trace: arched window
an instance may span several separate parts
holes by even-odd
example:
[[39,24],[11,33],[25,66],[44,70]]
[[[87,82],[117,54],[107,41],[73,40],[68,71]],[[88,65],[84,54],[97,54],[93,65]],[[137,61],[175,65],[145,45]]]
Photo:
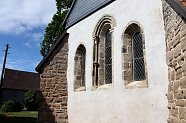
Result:
[[128,26],[124,33],[124,37],[122,51],[123,63],[122,61],[123,66],[122,73],[123,71],[123,76],[124,84],[127,85],[128,85],[133,82],[137,83],[137,85],[147,86],[147,74],[145,54],[145,42],[142,34],[143,34],[141,27],[134,23]]
[[93,87],[97,87],[101,86],[105,84],[112,84],[112,50],[113,34],[112,36],[114,24],[114,20],[112,17],[108,16],[104,16],[100,21],[96,27],[94,34],[94,48],[93,61],[94,59],[93,68]]
[[74,58],[75,63],[74,68],[74,75],[75,79],[74,84],[74,91],[84,91],[86,90],[85,85],[85,65],[86,51],[85,47],[82,45],[80,45],[77,50]]
[[105,49],[105,62],[104,66],[105,72],[105,84],[111,84],[112,82],[112,33],[108,30],[110,29],[108,29],[105,34],[105,46],[104,51]]

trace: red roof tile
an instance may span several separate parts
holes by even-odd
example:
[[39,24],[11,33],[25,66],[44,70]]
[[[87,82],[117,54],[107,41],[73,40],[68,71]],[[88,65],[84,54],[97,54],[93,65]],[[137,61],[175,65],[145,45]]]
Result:
[[186,0],[176,0],[178,1],[184,6],[186,7]]
[[25,90],[35,90],[39,91],[39,86],[40,86],[39,82],[40,82],[39,74],[30,72],[22,71],[14,70],[5,68],[4,79],[2,88],[16,89]]

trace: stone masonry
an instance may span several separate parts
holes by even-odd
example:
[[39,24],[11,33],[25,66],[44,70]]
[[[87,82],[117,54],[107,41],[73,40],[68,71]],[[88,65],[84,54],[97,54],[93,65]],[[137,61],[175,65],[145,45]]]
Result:
[[164,22],[166,35],[165,33],[166,40],[167,54],[167,61],[169,72],[169,84],[167,97],[168,99],[168,104],[169,114],[168,123],[186,123],[186,20],[172,9],[168,3],[163,0],[162,0],[163,4],[163,6]]
[[38,122],[45,123],[68,123],[67,104],[68,95],[67,90],[67,77],[66,79],[67,72],[68,52],[68,36],[65,36],[63,39],[51,55],[42,68],[40,75],[41,80],[40,82],[41,96],[39,110],[39,117]]
[[123,60],[122,65],[123,63],[123,74],[124,84],[127,85],[133,81],[133,75],[132,77],[133,73],[132,64],[133,66],[132,62],[133,64],[132,59],[132,36],[128,34],[125,34],[124,37],[125,41],[124,39],[123,43],[122,56]]

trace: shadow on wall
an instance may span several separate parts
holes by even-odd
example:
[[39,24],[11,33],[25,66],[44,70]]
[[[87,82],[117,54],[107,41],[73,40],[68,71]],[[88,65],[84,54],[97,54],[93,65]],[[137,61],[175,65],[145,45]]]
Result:
[[[59,79],[59,76],[55,76],[54,78],[55,82],[53,81],[51,82],[55,83],[48,87],[42,88],[41,89],[42,91],[38,94],[40,94],[39,103],[39,107],[38,118],[36,123],[68,123],[67,105],[67,98],[68,100],[67,91],[67,84],[65,79],[65,81],[61,81],[61,79],[57,80],[58,77]],[[49,84],[50,81],[49,80],[45,83],[41,83],[45,85]],[[59,83],[59,84],[56,83],[60,82]],[[42,79],[44,80],[46,79]],[[41,81],[43,82],[45,81]]]
[[39,105],[38,120],[37,118],[36,123],[55,123],[55,116],[53,114],[54,109],[51,109],[47,102],[46,101],[46,100],[43,95],[42,92],[39,92],[39,98],[40,96],[39,101]]

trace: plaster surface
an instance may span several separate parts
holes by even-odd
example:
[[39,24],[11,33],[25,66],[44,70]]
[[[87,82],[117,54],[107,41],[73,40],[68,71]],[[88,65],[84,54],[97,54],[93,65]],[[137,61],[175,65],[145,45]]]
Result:
[[[168,86],[168,68],[166,64],[166,53],[165,34],[163,22],[162,5],[161,0],[153,0],[149,1],[145,0],[135,0],[135,2],[130,0],[116,0],[116,1],[93,14],[75,25],[68,29],[68,33],[70,33],[69,40],[69,48],[67,77],[68,87],[68,115],[69,123],[167,123],[168,111],[167,106],[168,104],[166,95]],[[148,76],[148,87],[126,89],[122,77],[122,57],[121,52],[123,39],[122,35],[127,27],[131,22],[135,22],[139,23],[143,30],[145,38],[146,56]],[[97,23],[105,15],[109,15],[116,19],[116,25],[113,31],[114,39],[112,43],[113,48],[112,52],[113,76],[113,81],[112,85],[102,89],[92,90],[93,43],[93,33]],[[74,92],[73,88],[74,78],[74,57],[77,49],[80,44],[84,45],[86,49],[86,71],[85,73],[86,91]]]

